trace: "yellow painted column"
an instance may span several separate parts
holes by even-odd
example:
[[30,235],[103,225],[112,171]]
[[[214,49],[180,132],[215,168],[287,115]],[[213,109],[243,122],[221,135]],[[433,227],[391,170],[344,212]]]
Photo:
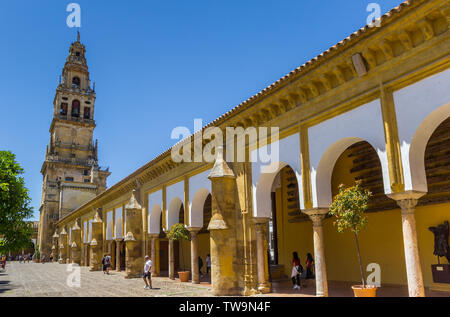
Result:
[[266,232],[265,228],[267,227],[269,220],[268,218],[255,218],[253,219],[256,229],[256,241],[257,263],[258,290],[262,293],[270,293],[270,286],[266,278],[266,269],[267,251],[265,243],[265,232]]
[[149,236],[151,240],[151,251],[152,271],[152,276],[159,276],[159,255],[157,258],[157,243],[159,238],[159,234],[150,234]]
[[188,229],[190,233],[191,241],[191,269],[192,283],[195,284],[199,284],[200,282],[199,270],[198,259],[198,232],[202,229],[200,228],[192,228],[194,227],[188,228]]

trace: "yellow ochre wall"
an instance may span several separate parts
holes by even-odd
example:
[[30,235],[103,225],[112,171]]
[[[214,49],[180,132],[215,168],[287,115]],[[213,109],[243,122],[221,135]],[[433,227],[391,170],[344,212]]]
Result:
[[[205,274],[206,270],[206,258],[207,254],[210,254],[210,237],[209,233],[198,234],[198,252],[201,257],[203,261],[202,273]],[[184,259],[184,268],[191,270],[191,245],[190,241],[182,241],[179,253],[180,263],[182,265],[181,249],[182,247]]]
[[[368,224],[365,230],[358,235],[364,270],[369,263],[378,263],[381,268],[381,284],[407,284],[401,217],[400,209],[393,210],[367,213]],[[360,282],[359,267],[354,237],[351,232],[340,234],[333,225],[333,218],[326,218],[323,223],[327,276],[329,281],[345,281]],[[306,252],[314,254],[312,226],[311,221],[292,223],[287,222],[287,213],[283,209],[281,188],[276,190],[279,264],[285,266],[285,274],[290,278],[292,251],[298,251],[302,264],[306,261]],[[436,205],[420,206],[416,207],[416,223],[422,269],[425,287],[431,287],[432,282],[431,264],[437,264],[437,257],[433,255],[434,245],[434,236],[428,227],[437,225],[450,220],[450,202]],[[338,184],[352,185],[354,181],[353,176],[348,172],[352,163],[343,154],[336,163],[333,175],[333,194],[336,194]],[[445,258],[441,258],[441,263],[448,263]]]

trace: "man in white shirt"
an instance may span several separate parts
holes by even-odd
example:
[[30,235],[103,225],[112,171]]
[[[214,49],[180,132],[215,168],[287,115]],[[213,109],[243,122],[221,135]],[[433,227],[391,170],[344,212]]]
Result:
[[[152,289],[151,273],[152,267],[152,261],[151,261],[149,256],[148,255],[144,257],[146,258],[145,259],[144,272],[142,276],[144,281],[146,285],[145,285],[144,289]],[[148,279],[148,283],[147,281]]]

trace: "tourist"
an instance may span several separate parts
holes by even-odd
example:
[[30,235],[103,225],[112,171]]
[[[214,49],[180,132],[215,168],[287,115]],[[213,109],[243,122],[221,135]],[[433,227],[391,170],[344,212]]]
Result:
[[312,253],[307,253],[306,268],[306,279],[313,279],[314,277],[313,270],[313,266],[314,260],[311,254]]
[[198,257],[198,264],[200,277],[202,277],[202,273],[201,270],[203,266],[203,262],[201,257],[199,255]]
[[1,265],[3,270],[5,270],[6,264],[6,260],[7,260],[5,255],[2,255],[1,258]]
[[293,252],[292,269],[292,271],[291,278],[294,286],[293,289],[301,289],[301,281],[300,274],[303,272],[303,268],[300,262],[300,260],[297,252]]
[[50,259],[49,257],[50,262],[53,262],[53,255],[50,255]]
[[22,261],[22,256],[20,254],[18,258],[19,258],[19,263],[23,262]]
[[106,274],[109,275],[109,273],[111,265],[111,257],[108,253],[105,258]]
[[206,261],[206,274],[208,275],[211,268],[211,261],[210,254],[207,254]]
[[102,263],[101,261],[102,265],[102,270],[105,275],[106,273],[106,255],[105,253],[102,259]]
[[[152,289],[151,270],[152,272],[152,261],[151,261],[149,256],[148,255],[144,257],[146,258],[145,259],[144,272],[142,276],[144,281],[146,285],[145,285],[144,289]],[[147,281],[148,279],[148,283]]]

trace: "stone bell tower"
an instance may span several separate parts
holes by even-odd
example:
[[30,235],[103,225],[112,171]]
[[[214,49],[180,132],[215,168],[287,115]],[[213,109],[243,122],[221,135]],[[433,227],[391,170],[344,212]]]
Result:
[[76,42],[72,43],[62,72],[53,102],[53,119],[49,129],[50,137],[41,171],[43,178],[38,242],[41,254],[47,257],[51,254],[52,239],[55,229],[54,224],[60,219],[68,214],[106,189],[106,180],[110,173],[107,169],[102,169],[98,163],[98,141],[93,142],[93,133],[96,125],[94,119],[95,102],[96,98],[95,83],[92,88],[85,54],[86,52],[85,46],[80,42],[80,34],[78,33]]

